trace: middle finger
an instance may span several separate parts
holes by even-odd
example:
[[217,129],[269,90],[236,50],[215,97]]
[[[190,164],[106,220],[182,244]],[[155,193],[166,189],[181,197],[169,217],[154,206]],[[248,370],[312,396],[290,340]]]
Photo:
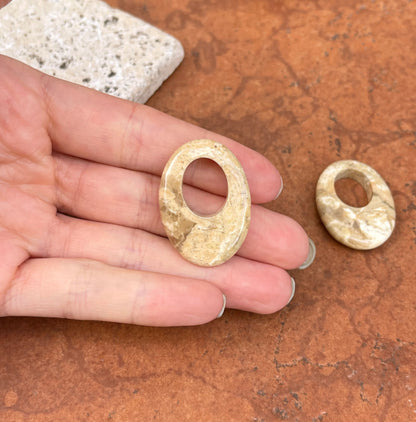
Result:
[[[63,213],[86,219],[141,229],[159,235],[165,236],[159,213],[158,196],[160,177],[148,174],[109,166],[63,155],[56,155],[57,207]],[[251,221],[247,237],[237,255],[288,269],[299,267],[305,260],[308,253],[308,238],[301,226],[289,217],[276,213],[258,205],[253,205]],[[224,198],[184,185],[184,192],[189,206],[194,209],[202,203],[207,214],[215,212],[223,202]]]

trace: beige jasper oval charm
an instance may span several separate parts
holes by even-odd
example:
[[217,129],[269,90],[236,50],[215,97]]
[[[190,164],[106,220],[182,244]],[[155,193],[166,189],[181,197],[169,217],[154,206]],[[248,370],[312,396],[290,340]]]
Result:
[[[172,156],[166,165],[161,178],[159,193],[159,203],[162,222],[171,243],[185,259],[202,266],[213,266],[221,264],[233,256],[239,249],[246,237],[250,220],[251,206],[251,200],[248,183],[244,172],[236,157],[220,143],[205,139],[191,141],[181,146]],[[193,212],[187,205],[182,193],[183,177],[187,167],[194,161],[201,158],[206,158],[215,161],[224,171],[228,185],[228,194],[223,208],[216,214],[209,216],[201,216]]]
[[[336,240],[354,249],[365,250],[376,248],[385,242],[392,234],[395,224],[395,209],[392,195],[386,183],[376,171],[366,164],[353,160],[343,160],[334,163],[327,167],[321,175],[318,181],[316,191],[316,200],[318,211],[322,221],[329,232]],[[368,203],[365,207],[355,207],[347,205],[337,196],[335,188],[335,181],[349,177],[361,184],[367,193]]]

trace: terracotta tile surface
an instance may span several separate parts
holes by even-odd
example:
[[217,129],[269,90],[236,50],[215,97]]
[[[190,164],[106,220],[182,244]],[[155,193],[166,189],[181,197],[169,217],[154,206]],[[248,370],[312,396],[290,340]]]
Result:
[[[183,44],[187,55],[182,65],[148,103],[152,106],[235,139],[265,154],[281,170],[286,187],[278,201],[267,206],[290,215],[302,223],[315,241],[318,252],[314,265],[305,271],[292,271],[297,283],[296,297],[286,309],[274,315],[262,316],[227,310],[222,320],[197,328],[156,329],[116,324],[28,318],[5,318],[0,320],[0,421],[280,421],[416,421],[416,292],[414,263],[416,256],[416,76],[416,1],[398,0],[327,1],[159,0],[114,0],[109,3],[130,12],[176,36]],[[320,222],[314,204],[314,188],[319,175],[333,160],[353,158],[367,163],[380,172],[392,189],[397,209],[397,227],[390,240],[380,248],[365,252],[353,251],[333,241]]]

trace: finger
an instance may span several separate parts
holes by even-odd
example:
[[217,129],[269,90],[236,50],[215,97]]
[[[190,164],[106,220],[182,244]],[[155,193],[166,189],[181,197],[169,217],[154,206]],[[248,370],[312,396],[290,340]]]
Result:
[[[158,200],[159,178],[155,176],[72,158],[62,155],[56,157],[56,177],[58,189],[57,198],[57,206],[62,212],[82,218],[138,228],[161,235],[165,235],[160,218]],[[287,269],[299,267],[305,260],[308,253],[308,238],[302,227],[292,219],[259,206],[254,205],[248,235],[238,255],[251,259],[280,266]],[[190,207],[196,211],[208,214],[217,212],[225,199],[188,186],[184,186],[184,193]]]
[[88,260],[47,259],[30,259],[20,267],[10,288],[4,308],[4,315],[56,317],[87,320],[98,320],[145,325],[162,326],[196,325],[205,323],[215,319],[220,312],[224,304],[222,292],[211,284],[206,282],[159,274],[118,268]]
[[227,307],[260,313],[272,313],[282,308],[287,304],[292,292],[290,276],[283,270],[277,267],[238,257],[234,257],[221,266],[209,268],[197,266],[186,261],[171,246],[168,240],[139,230],[108,224],[80,220],[60,215],[59,219],[61,224],[57,224],[51,237],[52,241],[49,250],[45,252],[50,256],[60,256],[70,258],[86,258],[104,262],[109,265],[144,271],[164,273],[182,277],[207,281],[217,286],[227,296]]
[[[232,140],[172,117],[146,106],[119,99],[96,91],[42,74],[23,64],[3,56],[0,56],[2,71],[14,75],[19,74],[19,83],[25,85],[32,90],[36,86],[39,96],[43,96],[50,120],[47,128],[55,150],[74,156],[119,167],[134,169],[160,175],[171,154],[181,145],[189,140],[207,138],[220,142],[230,149],[237,157],[245,170],[254,202],[262,203],[274,199],[280,190],[281,182],[279,173],[268,160],[256,152]],[[189,174],[186,182],[206,190],[221,194],[225,192],[225,186],[217,182],[220,176],[216,167],[204,161]]]

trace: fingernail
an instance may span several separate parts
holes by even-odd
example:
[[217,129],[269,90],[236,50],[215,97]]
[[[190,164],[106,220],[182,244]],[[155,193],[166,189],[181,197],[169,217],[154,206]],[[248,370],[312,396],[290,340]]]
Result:
[[308,268],[313,262],[315,258],[316,254],[316,247],[313,241],[309,237],[309,251],[308,256],[306,260],[302,265],[297,268],[301,270]]
[[291,295],[287,303],[288,305],[291,302],[295,294],[296,286],[295,281],[293,277],[291,277],[292,291]]
[[222,308],[219,313],[217,317],[217,319],[222,317],[224,313],[226,305],[226,297],[223,293],[223,304]]
[[281,184],[280,189],[275,198],[274,199],[274,200],[278,198],[280,195],[283,189],[283,180],[281,175],[280,174]]

